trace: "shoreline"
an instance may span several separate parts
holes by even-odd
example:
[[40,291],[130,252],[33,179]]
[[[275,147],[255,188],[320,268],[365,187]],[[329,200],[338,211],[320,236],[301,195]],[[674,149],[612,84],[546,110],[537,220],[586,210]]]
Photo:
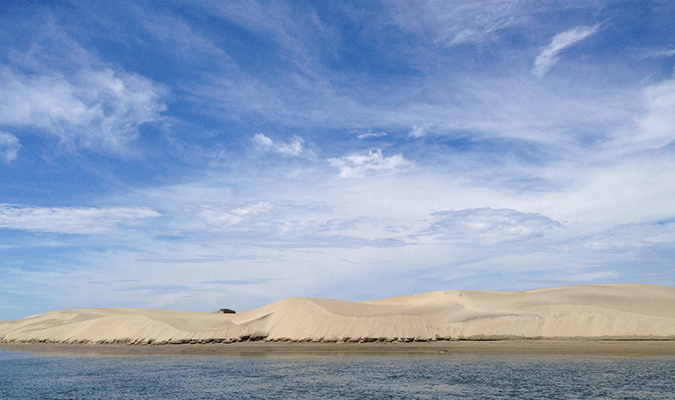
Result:
[[252,357],[348,357],[371,356],[398,357],[417,356],[454,357],[507,357],[511,356],[524,357],[623,357],[630,358],[653,357],[675,357],[675,340],[498,340],[496,341],[451,341],[396,343],[317,343],[295,342],[254,342],[189,344],[143,345],[115,344],[15,343],[0,343],[0,350],[15,352],[31,352],[46,355],[85,356],[101,357],[109,356],[181,356]]

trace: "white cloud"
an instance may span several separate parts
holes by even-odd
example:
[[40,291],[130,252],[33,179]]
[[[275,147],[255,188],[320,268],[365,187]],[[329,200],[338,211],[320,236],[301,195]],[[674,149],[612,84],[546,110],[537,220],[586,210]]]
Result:
[[598,31],[600,25],[596,24],[594,27],[578,26],[554,36],[551,42],[536,58],[532,72],[537,77],[543,77],[548,71],[558,60],[558,54],[563,50],[579,42]]
[[647,111],[645,115],[638,118],[637,121],[639,127],[637,136],[630,139],[642,142],[640,147],[653,148],[658,148],[669,144],[675,141],[675,80],[670,80],[660,84],[646,88],[644,93]]
[[255,134],[253,138],[253,142],[259,147],[265,149],[270,149],[274,147],[274,143],[273,140],[261,133],[257,133],[259,134]]
[[414,125],[409,133],[409,137],[416,138],[420,138],[426,134],[427,126],[422,126]]
[[265,202],[260,202],[246,206],[232,209],[227,212],[222,212],[208,208],[199,213],[200,217],[204,219],[208,225],[215,226],[227,225],[228,226],[239,224],[252,216],[269,212],[272,208],[272,204]]
[[367,171],[390,171],[412,167],[412,163],[408,161],[400,154],[389,157],[383,157],[381,149],[377,149],[374,153],[371,149],[366,155],[355,155],[338,158],[331,158],[327,160],[332,166],[338,168],[342,177],[362,177]]
[[356,137],[360,140],[368,139],[373,138],[377,138],[387,136],[387,132],[368,132],[366,133],[360,134]]
[[0,160],[4,161],[4,163],[8,165],[17,158],[18,151],[22,147],[17,137],[9,133],[4,132],[0,131]]
[[160,120],[160,115],[166,108],[161,99],[166,90],[148,78],[105,63],[82,47],[51,20],[41,21],[40,35],[26,37],[13,52],[22,56],[8,57],[0,67],[0,125],[11,127],[58,138],[60,145],[69,150],[84,148],[111,153],[123,153],[126,149],[126,145],[137,137],[140,125]]
[[275,141],[261,133],[259,133],[254,135],[252,140],[257,147],[264,150],[272,151],[285,156],[299,156],[303,153],[304,147],[302,138],[295,135],[290,143],[286,143],[282,141]]
[[264,202],[258,202],[258,203],[244,207],[235,208],[231,212],[236,215],[240,216],[255,215],[269,211],[271,208],[271,204]]
[[95,208],[35,207],[23,207],[7,204],[0,204],[0,228],[38,232],[74,234],[99,234],[108,233],[115,230],[119,224],[134,223],[140,219],[157,217],[162,214],[147,208],[129,207]]
[[554,229],[562,227],[560,223],[542,215],[531,213],[525,213],[510,209],[479,208],[456,211],[437,212],[433,215],[438,218],[425,233],[438,239],[478,246],[523,240],[544,235]]
[[644,223],[635,223],[619,225],[598,233],[590,237],[584,242],[584,246],[596,250],[628,251],[634,249],[658,245],[667,245],[675,243],[675,219],[669,219],[656,222],[652,221]]
[[607,159],[630,155],[636,155],[641,152],[660,149],[675,142],[675,80],[670,79],[654,85],[645,87],[641,92],[634,93],[628,100],[635,104],[634,109],[627,110],[632,118],[623,124],[613,127],[606,135],[606,139],[600,148],[601,152],[596,153],[597,157]]
[[71,148],[87,148],[115,152],[121,151],[127,142],[137,138],[139,125],[158,120],[165,107],[160,100],[162,90],[154,85],[152,81],[137,74],[122,72],[116,72],[110,69],[83,65],[74,74],[66,76],[55,70],[46,71],[40,74],[26,74],[18,72],[6,66],[0,68],[0,86],[4,95],[0,98],[0,123],[11,126],[36,128],[45,133],[59,138],[61,144]]

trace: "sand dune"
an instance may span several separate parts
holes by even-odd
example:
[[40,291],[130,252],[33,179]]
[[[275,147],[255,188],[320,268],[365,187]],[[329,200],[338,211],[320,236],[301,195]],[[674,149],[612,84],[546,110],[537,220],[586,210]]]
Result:
[[314,298],[290,298],[250,311],[233,314],[224,314],[141,309],[94,309],[60,310],[0,324],[0,339],[5,342],[116,343],[199,343],[256,340],[279,341],[428,341],[432,340],[536,338],[615,339],[675,339],[675,288],[645,285],[614,284],[566,287],[515,292],[502,292],[451,290],[361,302],[353,302]]

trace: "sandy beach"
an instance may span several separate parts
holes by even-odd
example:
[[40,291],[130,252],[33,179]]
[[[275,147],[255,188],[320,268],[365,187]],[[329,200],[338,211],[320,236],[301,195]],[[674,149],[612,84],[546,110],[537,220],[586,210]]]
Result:
[[489,349],[501,346],[516,352],[527,351],[530,345],[553,351],[558,340],[569,348],[579,348],[580,353],[592,351],[591,347],[611,348],[610,343],[655,343],[634,345],[669,348],[662,340],[675,340],[675,288],[647,285],[614,284],[576,286],[512,292],[453,290],[358,302],[316,298],[289,298],[249,311],[231,314],[144,309],[83,309],[54,311],[0,324],[0,341],[10,345],[29,344],[64,344],[149,345],[154,349],[158,345],[209,346],[214,349],[248,349],[249,342],[264,342],[259,349],[288,349],[300,349],[303,341],[314,351],[324,344],[330,349],[340,349],[350,352],[373,348],[384,348],[382,344],[391,344],[386,351],[400,351],[395,349],[440,349],[433,346],[450,346],[457,349]]

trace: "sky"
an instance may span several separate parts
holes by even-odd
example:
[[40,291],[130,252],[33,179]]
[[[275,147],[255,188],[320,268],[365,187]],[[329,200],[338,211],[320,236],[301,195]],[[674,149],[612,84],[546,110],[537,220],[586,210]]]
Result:
[[140,307],[197,311],[246,310],[296,295],[356,301],[450,289],[515,290],[598,283],[637,283],[675,286],[675,5],[672,1],[540,0],[413,0],[333,1],[287,0],[47,1],[3,0],[0,4],[0,319],[11,320],[56,309],[95,307]]

